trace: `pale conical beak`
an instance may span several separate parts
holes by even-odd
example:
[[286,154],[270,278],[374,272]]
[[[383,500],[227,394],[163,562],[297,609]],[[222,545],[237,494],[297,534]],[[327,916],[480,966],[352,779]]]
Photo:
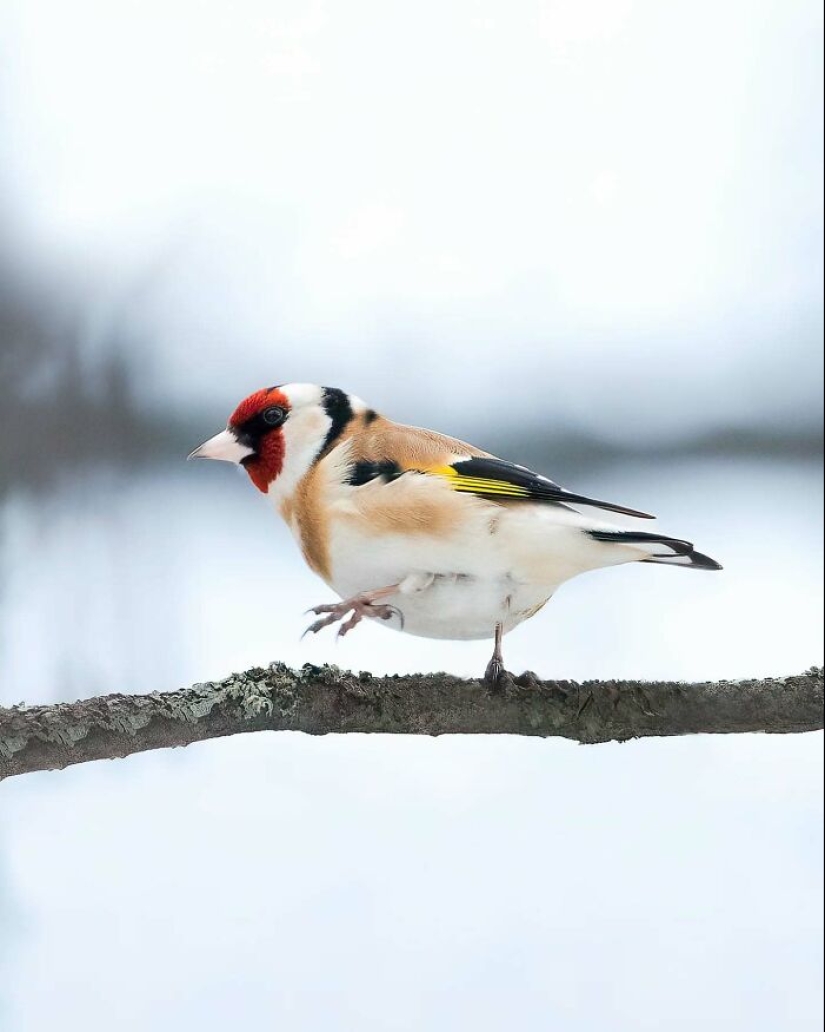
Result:
[[228,429],[216,435],[197,448],[189,455],[188,459],[203,458],[230,462],[238,464],[244,459],[254,454],[253,449],[241,443],[235,433]]

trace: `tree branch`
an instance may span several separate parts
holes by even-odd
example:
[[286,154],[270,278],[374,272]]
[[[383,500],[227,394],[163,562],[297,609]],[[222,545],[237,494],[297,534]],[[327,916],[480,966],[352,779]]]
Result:
[[564,737],[584,743],[624,741],[637,737],[746,732],[795,733],[823,728],[823,670],[817,667],[795,677],[686,684],[673,682],[540,682],[530,674],[514,679],[506,676],[497,690],[444,674],[380,677],[306,665],[299,672],[275,663],[267,669],[253,669],[220,682],[203,684],[169,693],[132,696],[116,694],[68,704],[0,708],[0,778],[40,770],[50,770],[92,760],[120,757],[147,750],[180,746],[207,739],[261,730],[292,730],[315,734],[355,732],[419,734],[511,734]]

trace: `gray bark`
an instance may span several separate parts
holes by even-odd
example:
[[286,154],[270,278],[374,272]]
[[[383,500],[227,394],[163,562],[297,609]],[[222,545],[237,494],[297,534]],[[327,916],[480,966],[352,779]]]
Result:
[[624,741],[638,737],[751,732],[786,733],[820,730],[823,726],[823,670],[815,667],[801,675],[782,678],[697,683],[617,681],[576,683],[541,681],[529,674],[514,678],[504,675],[496,689],[445,674],[380,677],[306,665],[299,671],[277,664],[170,693],[130,696],[117,694],[71,703],[0,708],[0,778],[33,771],[60,769],[70,765],[252,731],[291,730],[314,734],[357,732],[415,734],[510,734],[563,737],[585,743]]

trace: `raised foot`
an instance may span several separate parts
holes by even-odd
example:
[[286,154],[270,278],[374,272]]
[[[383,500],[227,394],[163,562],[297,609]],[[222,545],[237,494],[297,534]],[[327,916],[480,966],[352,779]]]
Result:
[[[394,615],[400,615],[399,611],[393,606],[359,596],[335,604],[319,605],[306,611],[320,616],[324,614],[321,619],[315,621],[306,629],[302,637],[309,633],[317,633],[322,629],[339,621],[343,621],[338,629],[337,637],[342,637],[355,627],[364,617],[388,620]],[[344,620],[349,613],[349,618]]]

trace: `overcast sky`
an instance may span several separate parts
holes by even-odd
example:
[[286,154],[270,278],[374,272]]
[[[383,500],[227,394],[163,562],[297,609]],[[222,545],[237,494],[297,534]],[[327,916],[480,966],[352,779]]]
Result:
[[126,3],[7,0],[0,12],[0,183],[7,252],[36,285],[80,308],[89,348],[127,339],[134,357],[146,357],[152,392],[224,405],[263,383],[310,379],[341,384],[407,419],[432,422],[449,407],[476,419],[503,384],[512,400],[499,419],[559,416],[620,436],[678,432],[748,419],[792,425],[817,416],[822,269],[821,5],[763,0],[661,4],[655,0],[390,5],[383,3]]

